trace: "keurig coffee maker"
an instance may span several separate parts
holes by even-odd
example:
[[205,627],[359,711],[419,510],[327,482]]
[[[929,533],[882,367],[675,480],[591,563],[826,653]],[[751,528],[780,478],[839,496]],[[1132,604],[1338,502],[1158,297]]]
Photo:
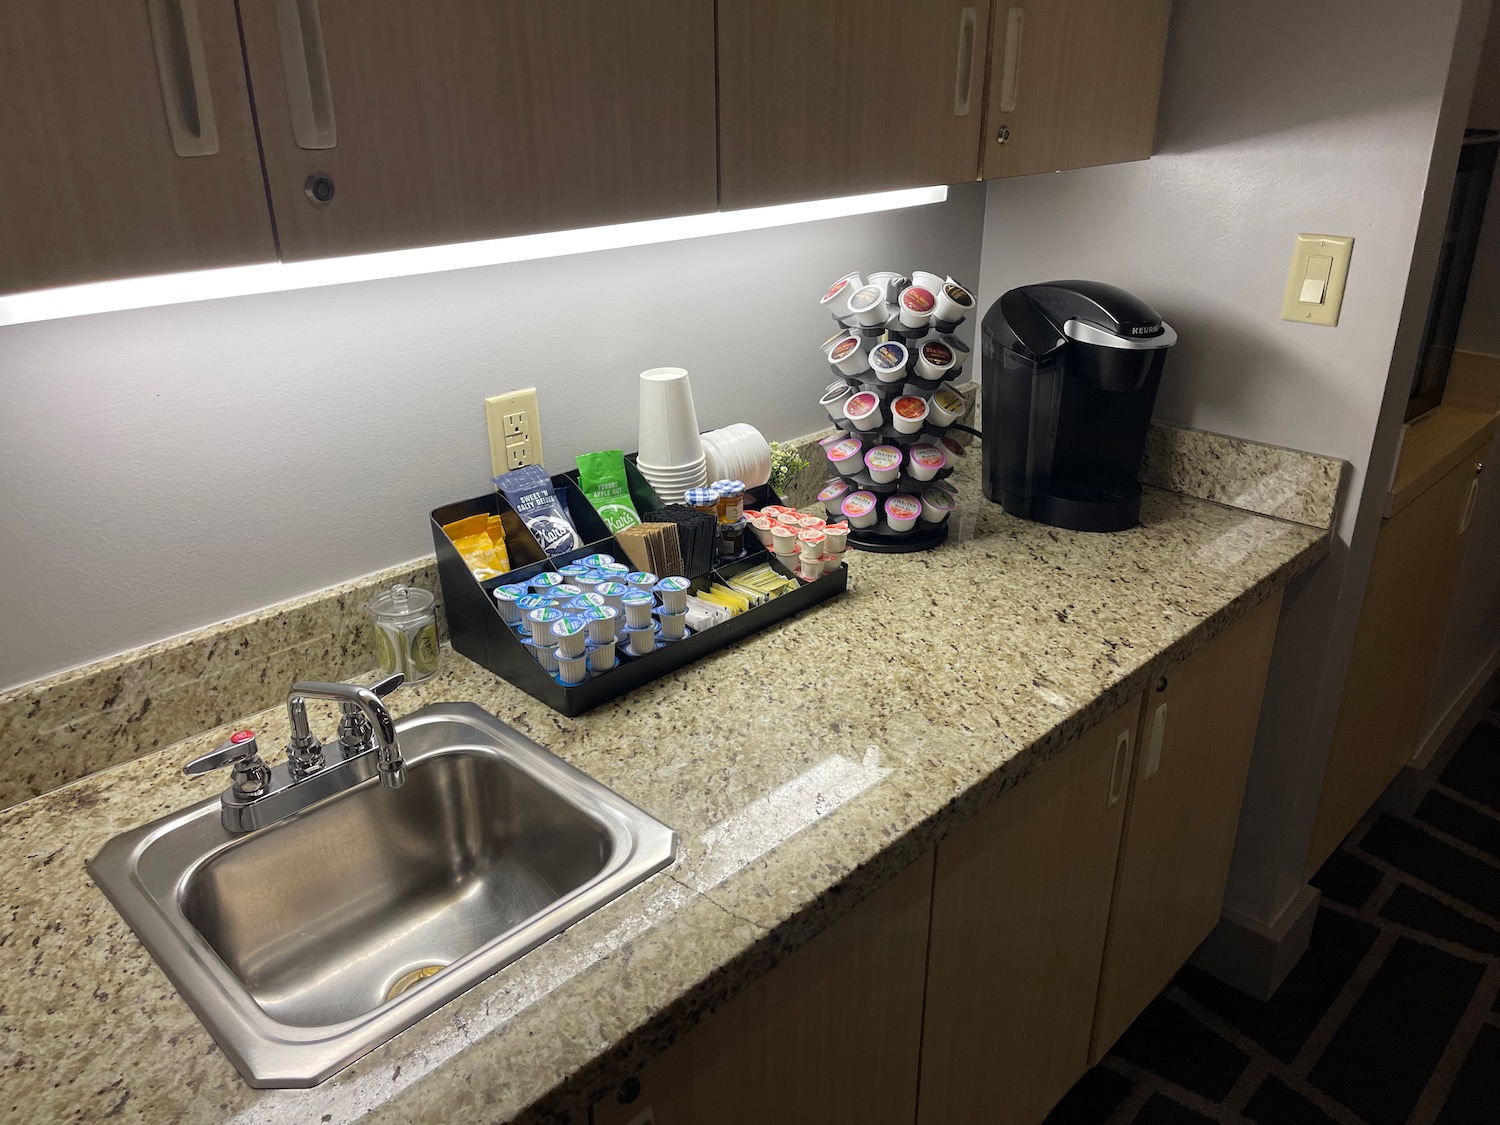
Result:
[[1177,336],[1153,309],[1126,291],[1097,281],[1069,280],[1026,286],[1005,292],[989,309],[982,321],[983,461],[987,495],[1014,515],[1055,526],[1084,531],[1119,531],[1138,523],[1141,490],[1138,471],[1166,354]]

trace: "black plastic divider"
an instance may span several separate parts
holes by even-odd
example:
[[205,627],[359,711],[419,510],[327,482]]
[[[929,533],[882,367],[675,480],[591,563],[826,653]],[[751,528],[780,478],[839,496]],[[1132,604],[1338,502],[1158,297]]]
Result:
[[[434,509],[430,521],[450,638],[457,651],[564,715],[577,716],[847,590],[846,565],[810,583],[798,578],[798,588],[716,626],[662,646],[642,657],[627,654],[622,638],[616,644],[617,666],[576,686],[565,686],[543,669],[516,632],[501,617],[491,591],[498,585],[525,581],[539,572],[558,569],[586,555],[603,552],[629,562],[618,542],[609,535],[559,556],[548,558],[501,495],[494,493]],[[481,583],[474,576],[442,528],[446,523],[479,513],[501,515],[514,570]],[[697,577],[712,584],[769,561],[781,573],[797,577],[747,531],[745,555]],[[567,491],[569,509],[581,538],[588,538],[605,527],[577,486],[576,473],[553,477],[554,486]],[[627,458],[627,480],[639,511],[650,510],[662,503],[635,467],[633,455]],[[745,506],[752,509],[783,502],[767,485],[746,491]]]

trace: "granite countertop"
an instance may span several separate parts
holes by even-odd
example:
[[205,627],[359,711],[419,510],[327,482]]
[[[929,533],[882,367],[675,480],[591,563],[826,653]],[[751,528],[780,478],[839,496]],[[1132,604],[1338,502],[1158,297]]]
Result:
[[[0,969],[6,984],[0,1007],[0,1115],[15,1119],[326,1123],[587,1120],[582,1107],[919,856],[1082,731],[1328,552],[1327,531],[1148,488],[1138,529],[1108,536],[1064,532],[1011,518],[981,498],[971,455],[955,477],[964,500],[950,542],[933,553],[886,556],[852,552],[848,594],[574,720],[561,716],[451,651],[438,678],[396,693],[389,702],[398,716],[431,701],[472,700],[676,829],[683,845],[677,862],[312,1090],[260,1091],[247,1087],[83,868],[108,837],[213,795],[223,779],[185,780],[178,765],[223,736],[220,729],[91,776],[0,813]],[[268,747],[286,741],[284,710],[250,717]]]

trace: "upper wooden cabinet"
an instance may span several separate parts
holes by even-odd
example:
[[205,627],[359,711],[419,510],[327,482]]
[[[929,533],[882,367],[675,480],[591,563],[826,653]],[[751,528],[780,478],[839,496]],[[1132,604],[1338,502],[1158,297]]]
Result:
[[989,3],[981,0],[718,0],[720,206],[725,209],[975,179],[982,118]]
[[92,280],[274,259],[275,253],[241,56],[234,0],[7,0],[0,20],[0,252],[0,293]]
[[294,260],[710,211],[716,207],[714,17],[711,0],[442,0],[241,0],[243,30],[282,256]]
[[1013,4],[995,0],[991,26],[990,77],[981,168],[985,180],[1144,159],[1152,152],[1171,0],[1026,0]]

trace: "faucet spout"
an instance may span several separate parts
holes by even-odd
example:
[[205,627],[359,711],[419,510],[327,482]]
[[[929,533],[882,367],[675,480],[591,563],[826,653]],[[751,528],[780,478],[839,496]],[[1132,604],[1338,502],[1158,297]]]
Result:
[[[288,706],[294,732],[306,731],[305,700],[319,699],[357,707],[366,719],[377,758],[379,775],[384,786],[393,789],[404,784],[406,773],[396,734],[394,719],[375,691],[358,685],[308,681],[295,683],[288,694]],[[399,684],[402,678],[398,675],[376,686],[387,692]]]

